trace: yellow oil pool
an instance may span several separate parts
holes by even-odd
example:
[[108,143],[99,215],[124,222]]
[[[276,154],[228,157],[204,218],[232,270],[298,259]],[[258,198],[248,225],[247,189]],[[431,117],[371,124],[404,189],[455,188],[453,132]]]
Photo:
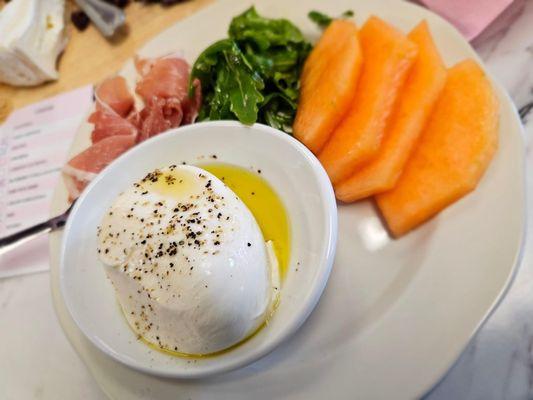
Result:
[[289,220],[284,205],[274,190],[266,180],[262,178],[260,174],[246,169],[229,164],[221,163],[212,163],[199,166],[220,179],[231,189],[236,193],[239,198],[243,201],[253,214],[261,230],[266,241],[271,240],[280,266],[280,277],[283,278],[286,274],[289,262],[290,252],[290,237]]

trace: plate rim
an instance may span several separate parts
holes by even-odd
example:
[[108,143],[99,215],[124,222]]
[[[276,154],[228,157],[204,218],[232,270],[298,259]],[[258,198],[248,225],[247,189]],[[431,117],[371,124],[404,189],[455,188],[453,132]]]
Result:
[[525,137],[525,130],[517,109],[508,92],[486,67],[484,63],[476,53],[476,57],[482,66],[483,70],[497,90],[506,99],[506,104],[510,106],[513,119],[513,123],[518,124],[518,133],[521,149],[520,155],[522,159],[521,165],[522,177],[521,181],[522,195],[521,219],[520,242],[515,252],[511,269],[500,291],[476,326],[472,331],[467,340],[458,353],[454,356],[454,360],[437,381],[427,387],[421,394],[426,396],[432,393],[440,383],[444,381],[448,373],[456,364],[468,346],[498,308],[505,298],[513,284],[523,263],[524,251],[528,236],[527,216],[529,215],[527,204],[527,165]]
[[[487,68],[485,64],[471,46],[460,34],[454,26],[438,15],[417,4],[409,3],[404,3],[402,6],[404,10],[409,9],[413,9],[418,10],[447,28],[449,34],[453,33],[458,38],[467,46],[471,57],[480,63],[484,72],[489,76],[492,84],[496,86],[498,93],[504,97],[507,106],[511,107],[512,120],[517,129],[513,129],[513,135],[517,133],[520,138],[520,145],[521,151],[519,155],[522,159],[520,170],[522,177],[520,180],[520,189],[522,193],[521,199],[522,205],[520,212],[521,216],[521,229],[519,233],[519,241],[518,246],[515,250],[514,257],[509,272],[506,276],[506,281],[502,284],[501,288],[489,307],[460,349],[453,357],[453,361],[449,363],[443,372],[439,373],[440,378],[425,386],[416,391],[418,395],[429,394],[445,377],[447,372],[451,369],[472,339],[486,322],[502,301],[509,290],[517,274],[522,262],[525,247],[527,240],[527,225],[525,221],[527,214],[527,192],[525,182],[526,178],[525,167],[526,161],[524,156],[525,152],[524,139],[524,129],[517,114],[516,107],[503,87],[494,77]],[[381,0],[372,6],[377,9],[391,3],[398,3],[391,0]],[[149,42],[139,49],[141,53],[154,41],[165,34],[167,30],[152,38]],[[212,3],[192,15],[194,17],[207,11],[216,4]],[[184,18],[168,28],[169,30],[187,20],[189,18]],[[248,2],[242,2],[242,8],[244,8]],[[229,1],[217,3],[231,3]],[[354,8],[358,2],[354,1]],[[264,2],[260,4],[264,7]]]

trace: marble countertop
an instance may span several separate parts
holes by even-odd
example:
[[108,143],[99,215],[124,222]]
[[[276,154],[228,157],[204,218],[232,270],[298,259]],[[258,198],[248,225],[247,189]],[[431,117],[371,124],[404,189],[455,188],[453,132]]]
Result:
[[[0,398],[7,400],[32,399],[82,399],[99,400],[105,397],[68,342],[61,330],[52,306],[48,272],[0,280],[0,328],[2,332],[2,343],[0,347]],[[425,398],[426,400],[457,399],[533,399],[533,246],[530,237],[525,246],[524,257],[517,276],[507,296],[471,342],[452,368]],[[493,74],[507,89],[521,112],[525,126],[528,171],[533,171],[533,44],[533,0],[517,0],[473,44]],[[528,173],[527,182],[528,199],[533,198],[533,176]],[[529,212],[527,224],[529,233],[533,231],[533,215]]]
[[[506,297],[468,346],[452,368],[439,384],[426,396],[426,400],[469,399],[514,399],[533,399],[533,239],[530,234],[533,230],[533,215],[529,207],[527,218],[527,230],[524,256],[517,275]],[[527,183],[527,200],[530,207],[533,196],[533,84],[533,0],[517,1],[484,33],[473,42],[474,46],[494,76],[506,87],[520,112],[525,128]]]

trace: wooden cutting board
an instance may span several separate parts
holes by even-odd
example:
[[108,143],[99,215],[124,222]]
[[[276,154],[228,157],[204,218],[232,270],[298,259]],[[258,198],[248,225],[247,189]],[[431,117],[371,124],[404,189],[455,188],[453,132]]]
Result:
[[111,40],[106,40],[91,24],[85,31],[80,32],[74,28],[69,19],[68,29],[70,38],[67,47],[58,64],[60,73],[59,80],[31,88],[11,87],[0,83],[0,115],[4,108],[17,108],[84,85],[97,82],[119,70],[126,60],[133,56],[140,47],[156,35],[178,21],[192,14],[211,3],[214,0],[190,0],[182,3],[167,7],[156,4],[148,4],[132,2],[126,8],[127,24],[122,32]]

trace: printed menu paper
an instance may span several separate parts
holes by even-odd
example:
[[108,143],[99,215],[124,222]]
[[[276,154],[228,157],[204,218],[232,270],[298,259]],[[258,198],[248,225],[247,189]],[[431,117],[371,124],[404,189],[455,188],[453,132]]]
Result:
[[[92,86],[86,86],[14,111],[0,128],[0,237],[6,236],[50,218],[50,210],[52,194],[60,178],[61,169],[67,159],[67,153],[76,132],[92,102]],[[49,266],[48,253],[48,239],[45,235],[0,256],[0,278],[21,274],[47,270]]]

